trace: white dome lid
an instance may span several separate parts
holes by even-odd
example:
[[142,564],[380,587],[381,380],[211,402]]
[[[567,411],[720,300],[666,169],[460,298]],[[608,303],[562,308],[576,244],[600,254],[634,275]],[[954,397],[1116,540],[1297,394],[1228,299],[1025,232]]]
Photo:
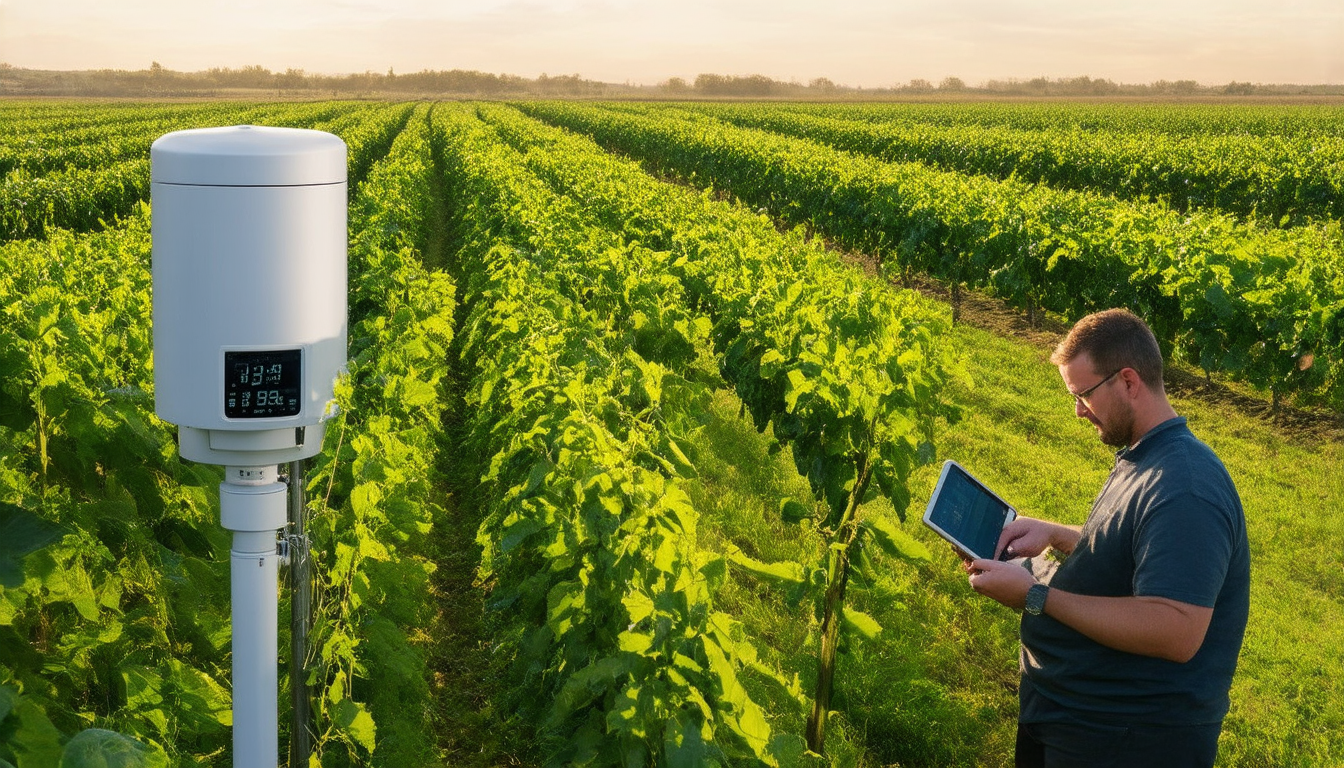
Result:
[[341,183],[346,181],[346,147],[343,141],[332,134],[314,130],[243,125],[237,126],[177,131],[160,136],[151,146],[151,181],[157,183],[210,186],[294,186]]

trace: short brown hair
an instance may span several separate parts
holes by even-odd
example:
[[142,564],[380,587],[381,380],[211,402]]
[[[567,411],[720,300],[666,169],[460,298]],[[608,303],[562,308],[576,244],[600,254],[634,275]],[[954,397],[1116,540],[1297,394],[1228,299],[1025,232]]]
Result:
[[1163,391],[1163,362],[1159,345],[1152,331],[1142,319],[1125,309],[1111,309],[1089,315],[1079,320],[1054,350],[1049,362],[1057,366],[1068,364],[1080,355],[1089,357],[1097,373],[1106,374],[1126,368],[1132,368],[1150,390]]

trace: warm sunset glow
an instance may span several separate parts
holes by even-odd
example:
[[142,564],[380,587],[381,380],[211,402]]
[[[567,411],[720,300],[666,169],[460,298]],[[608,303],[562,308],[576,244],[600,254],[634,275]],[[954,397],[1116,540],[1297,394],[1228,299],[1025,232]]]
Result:
[[785,81],[827,77],[844,84],[869,88],[956,75],[971,84],[990,79],[1087,76],[1131,83],[1190,78],[1208,84],[1241,81],[1302,84],[1344,82],[1344,6],[1336,0],[1291,0],[1274,4],[1256,0],[1135,0],[1123,3],[973,0],[821,3],[790,0],[639,2],[632,0],[388,0],[123,0],[1,0],[0,5],[0,60],[17,67],[54,69],[147,68],[152,60],[179,71],[252,65],[327,73],[461,68],[522,75],[573,74],[610,82],[656,83],[675,76],[691,79],[703,72],[764,75]]

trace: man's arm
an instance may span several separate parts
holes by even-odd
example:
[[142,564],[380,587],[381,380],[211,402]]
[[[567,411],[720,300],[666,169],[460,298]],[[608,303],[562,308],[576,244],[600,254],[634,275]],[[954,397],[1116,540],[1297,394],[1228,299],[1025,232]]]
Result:
[[1047,595],[1044,613],[1100,644],[1116,650],[1181,663],[1190,661],[1202,646],[1214,609],[1159,597],[1095,597],[1053,589]]
[[[1082,595],[1051,588],[1043,613],[1103,645],[1121,651],[1183,663],[1189,661],[1201,647],[1214,609],[1158,597],[1102,597]],[[991,560],[975,560],[967,565],[971,588],[1013,609],[1023,609],[1028,589],[1037,581],[1028,571],[1018,565]]]

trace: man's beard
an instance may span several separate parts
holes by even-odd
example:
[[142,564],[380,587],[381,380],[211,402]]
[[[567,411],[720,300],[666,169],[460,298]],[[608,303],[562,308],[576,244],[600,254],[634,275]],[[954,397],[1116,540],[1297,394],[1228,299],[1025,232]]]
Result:
[[1129,446],[1133,437],[1134,413],[1133,407],[1126,401],[1120,401],[1116,410],[1107,421],[1100,424],[1100,439],[1105,445],[1118,448]]

